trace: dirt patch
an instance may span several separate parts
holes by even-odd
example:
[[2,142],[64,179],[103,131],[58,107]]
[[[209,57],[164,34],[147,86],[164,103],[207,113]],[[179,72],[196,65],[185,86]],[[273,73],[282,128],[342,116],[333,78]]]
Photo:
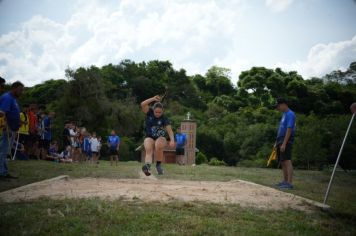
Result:
[[276,209],[291,208],[306,211],[308,211],[314,208],[315,202],[292,194],[279,191],[275,189],[240,180],[236,180],[227,182],[207,181],[191,181],[159,179],[151,178],[129,179],[86,178],[78,179],[73,179],[62,177],[35,183],[11,190],[0,193],[0,199],[5,202],[13,202],[34,200],[43,197],[47,197],[55,199],[74,198],[82,198],[97,197],[110,200],[118,199],[129,200],[135,200],[139,199],[146,202],[155,201],[165,202],[178,200],[179,201],[199,201],[226,204],[238,204],[244,207],[253,207],[267,209]]

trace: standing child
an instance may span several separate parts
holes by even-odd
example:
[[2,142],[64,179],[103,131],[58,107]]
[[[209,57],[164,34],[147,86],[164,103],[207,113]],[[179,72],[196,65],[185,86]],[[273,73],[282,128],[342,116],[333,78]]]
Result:
[[91,149],[93,161],[94,163],[98,163],[98,156],[99,146],[99,142],[96,136],[96,134],[94,131],[91,140],[90,138]]
[[87,131],[84,135],[83,146],[83,153],[86,157],[87,162],[88,161],[91,161],[92,156],[91,153],[90,135]]
[[99,144],[98,149],[98,155],[97,160],[98,158],[97,164],[99,164],[99,162],[101,155],[102,140],[101,136],[99,136],[98,139]]
[[86,128],[84,127],[82,127],[81,129],[80,127],[78,139],[79,147],[80,147],[79,150],[79,161],[81,162],[85,160],[85,153],[83,152],[84,138],[86,132]]
[[178,127],[177,130],[177,132],[175,136],[176,142],[176,160],[177,164],[181,165],[185,165],[186,164],[185,157],[185,146],[187,142],[187,139],[186,134],[182,133],[180,127]]
[[113,158],[115,158],[116,166],[118,165],[118,158],[119,160],[118,154],[120,143],[120,138],[117,134],[116,136],[115,130],[113,130],[112,129],[111,134],[108,138],[108,145],[110,154],[110,158],[111,166],[113,165]]

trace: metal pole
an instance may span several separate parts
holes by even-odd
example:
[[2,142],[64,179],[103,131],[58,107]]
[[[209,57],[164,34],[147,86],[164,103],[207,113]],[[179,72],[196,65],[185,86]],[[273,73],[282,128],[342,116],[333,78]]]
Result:
[[15,148],[14,154],[12,158],[12,160],[15,160],[17,151],[19,144],[19,132],[17,132],[17,139],[16,143],[15,140],[11,143],[15,142],[16,147]]
[[351,119],[347,130],[341,147],[335,164],[334,167],[330,180],[326,193],[324,198],[324,202],[322,203],[326,204],[330,190],[331,186],[334,176],[337,166],[343,150],[344,146],[345,143],[350,129],[354,118],[356,113],[353,113],[352,117]]

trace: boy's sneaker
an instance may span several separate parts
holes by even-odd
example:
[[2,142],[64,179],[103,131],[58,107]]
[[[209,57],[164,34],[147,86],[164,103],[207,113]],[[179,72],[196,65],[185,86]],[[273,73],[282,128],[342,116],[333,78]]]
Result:
[[158,175],[163,175],[163,170],[161,166],[162,165],[156,165],[156,168]]
[[150,170],[150,164],[145,164],[144,166],[143,164],[142,170],[146,176],[150,176],[151,175]]
[[281,185],[280,184],[279,188],[284,189],[293,189],[293,185],[289,183],[285,183]]

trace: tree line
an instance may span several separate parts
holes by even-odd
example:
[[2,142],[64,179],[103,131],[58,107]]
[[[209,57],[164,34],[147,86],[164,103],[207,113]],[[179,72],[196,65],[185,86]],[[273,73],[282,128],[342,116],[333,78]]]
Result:
[[[275,139],[279,120],[281,116],[273,107],[276,97],[285,97],[289,102],[290,108],[297,113],[297,129],[293,155],[294,165],[299,168],[322,169],[329,165],[336,157],[345,131],[350,118],[349,106],[356,101],[356,62],[352,62],[346,71],[334,71],[320,78],[305,79],[295,71],[285,72],[279,68],[273,69],[262,67],[254,67],[241,73],[237,84],[232,84],[229,69],[216,66],[211,67],[204,75],[198,74],[189,77],[184,69],[176,70],[169,61],[154,61],[136,63],[130,60],[123,60],[118,65],[110,64],[100,67],[92,66],[87,68],[67,69],[65,79],[47,81],[25,89],[25,93],[20,100],[20,104],[36,103],[45,106],[47,111],[56,111],[54,123],[54,137],[60,140],[64,122],[69,120],[96,132],[105,138],[113,128],[123,138],[121,154],[123,160],[136,160],[138,155],[133,150],[142,143],[144,115],[140,109],[139,103],[148,97],[165,94],[165,112],[172,122],[173,127],[178,127],[188,110],[197,122],[197,147],[208,160],[215,159],[223,161],[229,165],[264,166]],[[356,129],[352,128],[342,158],[342,165],[348,169],[356,169]]]

